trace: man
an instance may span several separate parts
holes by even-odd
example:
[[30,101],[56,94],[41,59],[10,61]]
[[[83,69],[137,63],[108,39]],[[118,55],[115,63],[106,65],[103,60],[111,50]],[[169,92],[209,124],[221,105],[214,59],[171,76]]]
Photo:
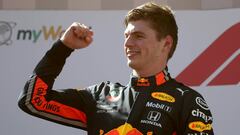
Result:
[[173,135],[213,135],[212,122],[212,117],[209,108],[201,95],[188,87],[172,79],[167,69],[167,63],[173,54],[177,44],[177,27],[173,13],[167,6],[161,6],[151,3],[147,3],[130,11],[125,19],[126,26],[124,47],[129,66],[134,70],[127,86],[123,86],[119,83],[105,82],[79,90],[75,89],[67,89],[60,91],[52,90],[54,79],[58,76],[62,69],[66,59],[74,50],[84,48],[90,45],[93,40],[93,31],[83,24],[77,23],[73,23],[62,36],[45,55],[36,67],[33,75],[26,84],[22,95],[19,101],[19,105],[22,110],[32,115],[58,123],[86,130],[91,135]]

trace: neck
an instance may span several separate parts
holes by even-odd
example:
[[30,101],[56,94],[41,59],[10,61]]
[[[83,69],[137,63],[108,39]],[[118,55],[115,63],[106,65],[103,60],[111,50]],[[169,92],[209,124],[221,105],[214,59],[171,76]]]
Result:
[[166,68],[166,63],[164,64],[160,64],[157,68],[153,68],[149,67],[149,68],[145,70],[141,70],[133,69],[133,75],[139,77],[149,77],[157,74],[162,71]]

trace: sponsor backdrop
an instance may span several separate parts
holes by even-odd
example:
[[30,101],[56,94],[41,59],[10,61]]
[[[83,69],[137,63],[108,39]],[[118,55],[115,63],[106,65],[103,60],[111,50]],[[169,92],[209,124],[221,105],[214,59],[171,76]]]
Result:
[[[57,40],[64,30],[74,21],[80,22],[92,27],[94,34],[94,41],[90,47],[81,50],[77,50],[69,57],[65,66],[61,74],[56,81],[54,88],[82,87],[94,84],[104,80],[117,81],[127,85],[131,71],[127,66],[123,50],[124,30],[123,19],[127,11],[0,11],[0,88],[1,92],[0,97],[0,105],[1,111],[0,120],[0,135],[32,134],[37,135],[50,134],[67,135],[86,134],[86,132],[73,128],[67,127],[30,116],[21,111],[17,106],[17,101],[19,94],[22,90],[25,82],[31,73],[34,67],[47,50],[51,47],[52,43]],[[239,130],[240,112],[239,101],[240,91],[239,87],[240,75],[240,9],[232,9],[228,10],[198,11],[176,11],[176,17],[179,28],[179,42],[176,53],[169,63],[169,69],[173,76],[183,81],[201,93],[205,98],[212,111],[214,119],[213,127],[216,135],[227,135],[236,134]],[[192,115],[200,114],[200,112],[192,112]]]

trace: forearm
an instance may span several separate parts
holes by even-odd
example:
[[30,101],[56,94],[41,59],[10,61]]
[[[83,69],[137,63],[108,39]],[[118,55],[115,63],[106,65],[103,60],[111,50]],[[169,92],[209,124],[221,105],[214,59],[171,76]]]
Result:
[[34,74],[35,74],[39,77],[44,80],[44,82],[48,83],[48,86],[50,90],[52,86],[55,78],[60,74],[67,58],[71,53],[73,50],[67,47],[59,40],[53,44],[53,46],[45,55],[40,61],[37,65],[34,70]]

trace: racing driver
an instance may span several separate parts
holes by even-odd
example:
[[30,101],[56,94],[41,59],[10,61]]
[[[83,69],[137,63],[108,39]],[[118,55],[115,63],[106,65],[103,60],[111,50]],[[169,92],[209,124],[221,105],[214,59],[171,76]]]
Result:
[[168,6],[159,5],[152,3],[146,3],[129,11],[124,20],[126,28],[124,33],[125,37],[124,47],[128,65],[133,70],[128,85],[124,86],[118,83],[108,81],[80,89],[75,89],[53,90],[54,79],[59,75],[64,65],[66,60],[74,50],[81,49],[89,46],[93,40],[93,31],[83,24],[75,22],[68,28],[60,39],[56,41],[50,49],[36,66],[32,75],[26,83],[18,104],[21,109],[26,112],[37,117],[65,125],[85,130],[90,135],[213,135],[213,130],[212,125],[213,119],[209,108],[203,97],[197,92],[172,78],[168,72],[167,63],[174,53],[177,44],[178,36],[178,29],[173,12]]

